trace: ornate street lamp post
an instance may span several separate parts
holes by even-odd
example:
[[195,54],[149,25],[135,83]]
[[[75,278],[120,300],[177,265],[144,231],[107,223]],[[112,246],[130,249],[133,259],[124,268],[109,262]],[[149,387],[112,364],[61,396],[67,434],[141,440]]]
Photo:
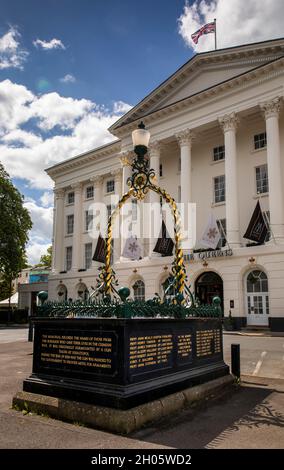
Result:
[[113,223],[121,208],[131,196],[142,201],[149,190],[158,193],[170,206],[174,221],[174,231],[175,253],[172,268],[173,284],[176,294],[174,298],[174,303],[183,303],[184,299],[183,291],[185,286],[186,272],[183,260],[183,254],[181,246],[181,236],[180,215],[175,201],[168,192],[154,183],[155,174],[154,170],[150,168],[148,160],[145,156],[147,152],[150,138],[150,132],[146,130],[142,121],[132,133],[133,146],[136,157],[132,164],[132,174],[127,182],[129,189],[121,198],[109,218],[108,223],[106,243],[106,261],[99,276],[98,288],[108,296],[117,291],[114,287],[117,283],[114,272],[111,266],[112,234]]

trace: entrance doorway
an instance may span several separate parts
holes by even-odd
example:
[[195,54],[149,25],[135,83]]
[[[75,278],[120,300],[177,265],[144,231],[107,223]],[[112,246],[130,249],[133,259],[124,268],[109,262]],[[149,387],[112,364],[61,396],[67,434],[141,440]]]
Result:
[[268,282],[267,275],[263,271],[255,270],[248,273],[246,277],[246,296],[247,318],[247,324],[250,325],[268,326],[269,320],[269,305]]
[[195,293],[202,305],[212,304],[212,299],[216,296],[220,297],[222,310],[223,310],[223,282],[221,277],[217,273],[209,271],[201,274],[195,282]]

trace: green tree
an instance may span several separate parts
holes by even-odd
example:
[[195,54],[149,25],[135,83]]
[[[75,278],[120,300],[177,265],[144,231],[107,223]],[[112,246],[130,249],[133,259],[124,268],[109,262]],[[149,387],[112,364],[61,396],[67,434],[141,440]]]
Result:
[[11,287],[11,283],[9,279],[8,279],[3,275],[0,280],[0,301],[8,298],[12,295],[14,294],[14,290]]
[[52,262],[52,246],[51,246],[47,248],[47,253],[41,256],[39,264],[35,265],[39,267],[42,266],[43,266],[51,268]]
[[24,198],[13,184],[8,174],[0,162],[0,275],[9,285],[9,298],[12,293],[12,281],[24,267],[26,264],[26,257],[25,248],[28,241],[28,233],[32,226],[32,222],[28,210],[23,206]]

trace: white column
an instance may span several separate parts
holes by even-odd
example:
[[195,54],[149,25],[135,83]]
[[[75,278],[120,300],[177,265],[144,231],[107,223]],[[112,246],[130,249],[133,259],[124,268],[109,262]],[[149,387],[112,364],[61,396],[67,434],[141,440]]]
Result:
[[[133,152],[125,151],[126,152],[121,152],[120,156],[120,160],[122,168],[122,194],[128,193],[129,188],[127,182],[128,178],[132,175],[132,167],[131,167],[133,156]],[[126,223],[125,219],[127,215],[125,211],[125,205],[121,210],[121,215],[120,238],[120,255],[122,254],[126,241],[127,230]],[[126,201],[129,203],[131,200]]]
[[235,113],[231,113],[220,118],[219,121],[224,133],[225,155],[225,186],[226,208],[227,241],[232,248],[240,246],[239,208],[238,207],[238,189],[237,166],[236,135],[237,127],[239,120]]
[[[192,182],[191,159],[191,155],[192,141],[194,140],[195,136],[192,130],[186,129],[176,134],[176,138],[179,144],[180,150],[181,168],[180,175],[181,197],[180,201],[181,205],[180,208],[182,221],[183,225],[183,229],[185,241],[190,232],[188,212],[188,203],[192,202]],[[187,252],[186,248],[183,249]]]
[[180,175],[181,193],[181,202],[185,204],[191,201],[192,196],[191,167],[191,152],[192,142],[194,138],[194,133],[189,129],[185,129],[187,130],[182,131],[176,135],[180,147],[181,169]]
[[283,243],[284,241],[284,211],[283,188],[281,162],[280,146],[279,123],[279,116],[281,105],[281,99],[278,97],[270,101],[262,104],[261,108],[264,112],[266,123],[267,145],[267,162],[268,170],[269,192],[270,225],[274,240]]
[[103,184],[102,186],[103,180],[103,176],[99,175],[97,176],[95,176],[90,179],[93,182],[94,186],[94,199],[95,203],[99,203],[102,202],[103,196],[102,192],[103,190]]
[[[152,251],[155,245],[157,240],[154,231],[154,225],[155,221],[157,222],[153,208],[153,205],[155,205],[157,209],[157,204],[160,204],[160,197],[156,192],[150,191],[149,199],[150,203],[149,212],[147,219],[148,224],[148,228],[147,233],[148,233],[149,251],[149,257],[160,256]],[[155,174],[155,178],[154,183],[159,186],[160,176],[160,163],[161,145],[159,141],[155,141],[150,144],[149,152],[150,156],[150,168],[154,170]]]
[[[113,256],[113,262],[115,262],[120,259],[121,249],[120,229],[121,217],[121,213],[119,213],[116,218],[114,223],[113,230],[113,235],[114,239],[113,244],[114,249],[112,250],[114,251]],[[115,195],[117,199],[114,204],[117,204],[122,194],[122,173],[121,169],[118,169],[113,171],[112,170],[111,174],[114,178],[115,186]]]
[[75,196],[74,209],[74,224],[73,239],[72,262],[72,271],[76,272],[83,267],[82,263],[82,259],[83,251],[81,240],[81,235],[84,228],[82,225],[83,216],[82,199],[82,182],[72,185],[72,189],[74,189]]
[[55,206],[54,229],[54,235],[53,246],[52,250],[53,256],[52,255],[53,260],[52,264],[54,273],[58,273],[63,270],[64,258],[64,226],[65,228],[64,219],[64,199],[65,193],[64,189],[54,189],[55,201]]

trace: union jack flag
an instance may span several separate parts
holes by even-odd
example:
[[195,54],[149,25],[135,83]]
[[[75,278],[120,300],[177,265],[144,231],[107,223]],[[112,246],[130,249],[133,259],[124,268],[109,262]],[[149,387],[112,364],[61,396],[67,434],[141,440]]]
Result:
[[211,23],[206,24],[203,26],[201,28],[191,35],[191,37],[194,43],[197,44],[200,36],[204,35],[202,34],[214,33],[216,28],[215,22],[211,22]]

